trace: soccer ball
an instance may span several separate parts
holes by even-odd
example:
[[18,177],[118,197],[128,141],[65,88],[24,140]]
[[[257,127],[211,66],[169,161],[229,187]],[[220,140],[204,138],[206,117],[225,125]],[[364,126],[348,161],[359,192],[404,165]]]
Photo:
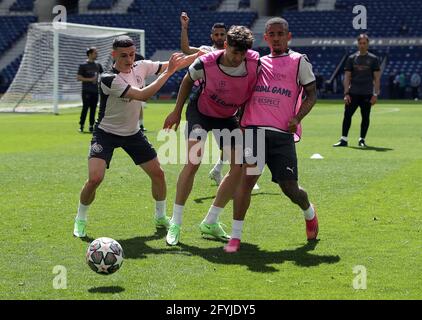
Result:
[[87,250],[86,255],[86,261],[88,265],[91,269],[97,273],[106,275],[111,274],[119,270],[123,262],[124,257],[123,250],[121,246],[118,242],[113,239],[104,237],[92,241]]

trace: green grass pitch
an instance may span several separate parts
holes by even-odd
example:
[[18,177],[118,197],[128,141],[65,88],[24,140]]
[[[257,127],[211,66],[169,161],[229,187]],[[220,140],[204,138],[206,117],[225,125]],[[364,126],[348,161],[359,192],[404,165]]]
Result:
[[[100,276],[91,271],[86,264],[84,257],[88,243],[72,237],[73,224],[80,190],[87,176],[87,158],[90,134],[77,134],[79,109],[65,110],[59,117],[48,114],[0,114],[0,206],[1,220],[0,299],[323,299],[422,299],[422,105],[411,102],[385,101],[376,105],[373,109],[367,143],[371,148],[364,150],[357,148],[360,120],[359,111],[354,115],[348,148],[332,148],[340,136],[343,108],[340,102],[319,101],[303,123],[304,130],[302,141],[297,145],[300,184],[308,191],[311,200],[318,208],[320,227],[319,242],[307,244],[302,212],[285,197],[270,179],[269,169],[265,171],[259,182],[261,189],[254,193],[245,224],[241,252],[229,256],[222,251],[223,243],[202,238],[197,228],[216,193],[216,187],[208,177],[211,164],[201,166],[186,208],[180,246],[172,247],[165,246],[165,232],[156,232],[153,222],[153,204],[149,180],[122,150],[116,151],[112,164],[89,212],[88,235],[92,238],[105,236],[115,238],[123,247],[126,257],[121,270],[110,276]],[[150,102],[145,112],[147,136],[157,149],[162,142],[156,142],[157,132],[174,104]],[[168,186],[167,211],[170,216],[175,194],[175,184],[181,165],[164,165]],[[54,266],[65,266],[67,273],[67,289],[54,289],[55,277]],[[355,266],[363,266],[366,271],[366,289],[355,289],[353,283],[364,284],[364,273],[354,273]],[[231,202],[222,215],[222,220],[231,231]],[[320,153],[325,159],[312,161],[311,154]]]

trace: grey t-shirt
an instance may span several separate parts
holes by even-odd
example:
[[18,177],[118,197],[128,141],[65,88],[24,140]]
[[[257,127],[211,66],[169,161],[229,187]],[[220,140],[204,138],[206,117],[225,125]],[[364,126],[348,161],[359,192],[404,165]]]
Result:
[[128,136],[136,134],[139,130],[139,119],[142,102],[124,97],[126,93],[131,87],[142,88],[145,86],[145,78],[158,73],[161,68],[161,63],[148,60],[142,60],[135,63],[129,73],[122,73],[113,68],[110,72],[102,74],[101,78],[100,91],[101,95],[99,117],[97,122],[99,128],[109,133],[121,136]]
[[357,52],[348,57],[346,61],[345,67],[345,71],[351,71],[351,84],[349,90],[350,94],[364,95],[368,95],[373,94],[374,90],[374,86],[373,82],[374,78],[374,71],[380,71],[380,67],[379,60],[375,55],[369,52],[365,55],[361,55]]

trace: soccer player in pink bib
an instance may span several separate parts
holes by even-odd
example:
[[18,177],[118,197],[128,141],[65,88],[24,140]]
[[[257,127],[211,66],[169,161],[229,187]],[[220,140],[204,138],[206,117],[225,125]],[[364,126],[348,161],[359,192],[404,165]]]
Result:
[[[169,245],[176,245],[179,241],[183,210],[192,188],[195,175],[200,165],[203,153],[200,146],[204,144],[208,132],[213,131],[219,145],[230,157],[230,169],[219,186],[216,197],[207,215],[200,225],[201,234],[209,235],[222,240],[228,240],[228,236],[219,222],[219,215],[229,200],[233,198],[241,173],[241,161],[235,161],[236,155],[236,146],[238,146],[238,155],[241,156],[242,136],[236,116],[237,111],[247,102],[256,84],[259,61],[259,53],[251,50],[253,42],[252,32],[244,26],[232,26],[228,32],[224,50],[214,51],[200,57],[191,65],[181,84],[174,111],[165,119],[164,128],[170,129],[179,125],[184,104],[191,91],[194,82],[200,79],[201,87],[190,98],[186,113],[187,125],[186,135],[189,159],[178,176],[176,196],[170,227],[167,234],[166,241]],[[216,132],[223,132],[230,133],[238,133],[239,141],[217,136]]]
[[[261,69],[254,92],[246,105],[240,125],[245,129],[244,155],[246,164],[243,168],[240,184],[234,198],[234,207],[231,239],[224,249],[228,253],[237,252],[240,248],[242,230],[245,216],[250,204],[252,189],[262,173],[263,165],[267,164],[272,174],[272,181],[278,184],[285,195],[303,210],[306,223],[306,232],[308,240],[316,239],[318,232],[318,222],[314,206],[309,202],[308,195],[298,184],[298,171],[295,144],[300,138],[301,132],[301,121],[310,112],[316,101],[316,84],[311,65],[306,56],[289,49],[288,44],[292,36],[289,30],[287,21],[281,18],[271,18],[266,24],[264,38],[271,50],[270,54],[261,58]],[[303,92],[307,97],[302,100]]]

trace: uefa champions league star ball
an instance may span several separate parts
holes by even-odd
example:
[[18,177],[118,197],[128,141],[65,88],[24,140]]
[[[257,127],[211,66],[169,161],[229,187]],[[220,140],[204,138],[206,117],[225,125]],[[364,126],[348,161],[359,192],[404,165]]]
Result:
[[123,262],[124,256],[123,250],[121,246],[118,242],[113,239],[105,237],[101,237],[92,241],[87,250],[86,255],[86,261],[88,265],[91,269],[97,273],[107,275],[114,273],[119,270]]

